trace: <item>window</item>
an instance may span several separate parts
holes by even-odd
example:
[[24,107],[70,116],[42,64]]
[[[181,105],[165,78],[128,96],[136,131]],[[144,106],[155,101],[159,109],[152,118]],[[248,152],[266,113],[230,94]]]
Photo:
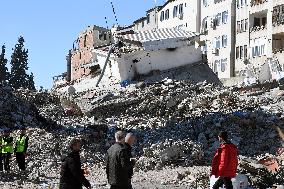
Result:
[[244,58],[243,57],[243,46],[240,46],[240,59]]
[[221,24],[221,13],[218,13],[216,17],[217,19],[217,26],[220,26]]
[[227,23],[228,17],[228,11],[224,11],[222,14],[222,23],[225,24]]
[[244,4],[243,0],[240,0],[240,5],[243,6]]
[[236,3],[238,9],[239,7],[239,0],[236,0]]
[[142,28],[144,28],[144,21],[142,21]]
[[220,60],[215,60],[214,65],[213,71],[216,73],[218,73],[218,69],[220,62]]
[[215,39],[216,43],[215,48],[219,49],[221,45],[220,42],[220,37],[215,37]]
[[244,30],[247,31],[248,29],[248,19],[245,19],[245,23]]
[[227,35],[223,35],[222,38],[222,47],[226,47],[227,45]]
[[241,20],[240,31],[241,32],[245,31],[244,30],[244,20]]
[[247,49],[247,45],[244,45],[244,59],[248,58],[247,57],[247,51],[248,53]]
[[237,21],[237,32],[238,34],[241,30],[240,21]]
[[165,15],[163,10],[160,15],[160,21],[163,21],[165,19]]
[[227,58],[225,59],[221,59],[221,71],[224,72],[226,71],[227,65]]
[[168,20],[169,18],[169,9],[167,9],[165,13],[165,20]]
[[174,6],[173,13],[173,18],[177,17],[178,7],[179,6]]
[[261,45],[261,50],[260,55],[265,55],[266,54],[265,51],[265,45]]
[[87,39],[87,35],[88,34],[84,35],[84,47],[86,47]]
[[254,20],[254,24],[253,27],[260,26],[260,18],[256,18],[255,16]]
[[107,40],[107,35],[108,34],[104,33],[104,40]]
[[208,17],[205,17],[202,22],[202,29],[205,29],[205,31],[208,27],[208,22],[207,21]]
[[264,17],[262,19],[262,25],[265,26],[266,24],[267,19],[268,18]]
[[240,58],[239,57],[239,47],[236,47],[236,59]]
[[208,0],[203,0],[203,6],[207,6],[208,4]]
[[147,24],[151,23],[150,22],[150,14],[147,14]]
[[179,14],[183,14],[183,4],[180,4],[179,7]]

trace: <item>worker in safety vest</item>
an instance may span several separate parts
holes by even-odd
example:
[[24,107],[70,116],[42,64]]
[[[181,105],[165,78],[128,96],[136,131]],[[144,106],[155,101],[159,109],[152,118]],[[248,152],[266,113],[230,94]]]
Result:
[[26,128],[21,128],[21,132],[19,136],[17,137],[15,146],[14,151],[16,154],[16,159],[19,169],[23,171],[25,170],[25,160],[27,153],[28,143],[28,139],[29,139],[27,135],[26,134]]
[[5,130],[4,133],[4,135],[2,139],[2,155],[4,163],[4,169],[5,171],[9,171],[10,169],[10,161],[11,155],[13,152],[13,139],[10,135],[10,130]]
[[4,171],[3,170],[3,162],[2,149],[2,142],[3,134],[0,130],[1,134],[0,132],[0,172]]

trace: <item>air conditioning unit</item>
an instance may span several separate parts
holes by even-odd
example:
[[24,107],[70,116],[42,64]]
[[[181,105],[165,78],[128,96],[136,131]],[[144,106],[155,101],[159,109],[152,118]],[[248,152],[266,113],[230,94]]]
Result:
[[218,55],[219,53],[219,49],[216,48],[212,50],[212,54]]
[[178,18],[181,20],[183,20],[183,12],[182,14],[178,14]]

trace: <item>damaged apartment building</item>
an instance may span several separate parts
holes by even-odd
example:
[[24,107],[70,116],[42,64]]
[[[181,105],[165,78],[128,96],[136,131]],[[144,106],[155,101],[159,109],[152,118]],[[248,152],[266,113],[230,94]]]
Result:
[[[101,85],[110,85],[119,83],[126,80],[132,80],[141,76],[166,70],[202,61],[202,55],[200,47],[196,43],[199,39],[200,17],[200,1],[196,0],[189,2],[186,0],[168,0],[163,6],[155,7],[147,11],[147,16],[137,20],[131,26],[125,27],[114,26],[110,31],[96,26],[90,27],[83,31],[75,42],[69,56],[67,56],[67,66],[68,73],[67,76],[75,88],[80,85],[77,89],[85,90],[93,88],[100,74],[103,74]],[[109,59],[106,63],[106,61],[111,44],[119,40],[124,44],[121,48],[116,47],[110,55]]]
[[67,72],[64,73],[58,76],[53,77],[54,83],[54,87],[57,87],[66,84],[66,82],[73,83],[78,80],[87,77],[93,77],[99,73],[99,69],[98,65],[94,64],[94,57],[92,51],[95,48],[107,45],[111,43],[111,34],[110,30],[98,26],[92,25],[94,26],[89,26],[79,33],[78,38],[73,42],[73,46],[66,57],[67,63]]

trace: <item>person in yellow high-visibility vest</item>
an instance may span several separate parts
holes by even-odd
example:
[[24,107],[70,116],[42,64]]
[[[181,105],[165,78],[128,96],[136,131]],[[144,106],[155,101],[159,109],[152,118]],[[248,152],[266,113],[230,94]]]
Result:
[[16,159],[18,166],[20,170],[24,171],[26,167],[25,164],[25,160],[27,153],[28,143],[28,139],[29,139],[27,135],[26,134],[26,128],[21,128],[21,132],[19,136],[17,137],[15,146],[14,151],[16,154]]
[[10,169],[10,161],[11,155],[13,152],[13,139],[10,135],[10,130],[5,130],[4,133],[4,135],[2,139],[2,153],[4,164],[4,169],[5,171],[9,171]]
[[3,170],[3,162],[2,149],[2,142],[3,134],[1,130],[0,133],[1,131],[0,136],[0,172],[4,171]]

